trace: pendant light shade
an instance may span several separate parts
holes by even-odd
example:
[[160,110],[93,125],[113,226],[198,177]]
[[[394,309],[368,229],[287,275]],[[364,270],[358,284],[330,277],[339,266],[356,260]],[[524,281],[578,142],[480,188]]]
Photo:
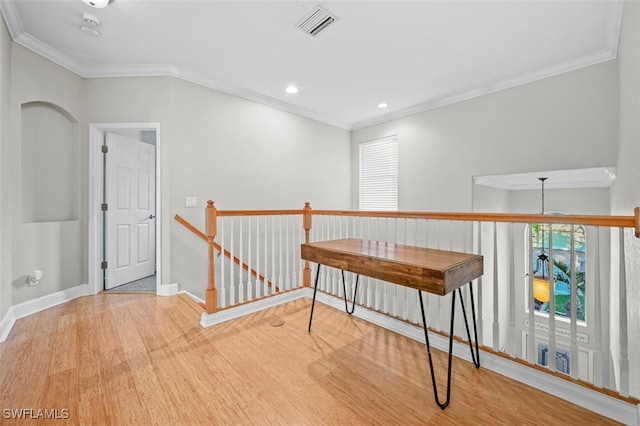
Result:
[[[536,260],[536,263],[534,271],[533,286],[534,298],[541,302],[545,303],[549,301],[549,277],[550,273],[549,264],[549,258],[546,254],[544,248],[544,225],[541,225],[542,231],[541,251]],[[544,214],[544,185],[546,178],[538,178],[541,182],[542,208],[541,214]]]

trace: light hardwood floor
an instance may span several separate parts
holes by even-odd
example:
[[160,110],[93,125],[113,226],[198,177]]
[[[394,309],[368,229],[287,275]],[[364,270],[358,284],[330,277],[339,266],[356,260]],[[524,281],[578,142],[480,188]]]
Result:
[[[225,425],[229,424],[346,425],[425,425],[489,424],[494,425],[611,424],[615,422],[481,368],[477,371],[470,363],[454,358],[452,403],[444,412],[435,405],[424,345],[317,303],[312,334],[307,333],[310,300],[300,300],[207,329],[200,328],[198,310],[180,297],[160,297],[142,294],[101,294],[76,300],[17,321],[7,341],[0,348],[0,424],[20,424],[4,418],[4,409],[67,409],[69,420],[53,420],[50,424]],[[445,385],[446,355],[436,351],[435,361],[441,387]],[[274,318],[285,321],[281,327],[269,325]]]

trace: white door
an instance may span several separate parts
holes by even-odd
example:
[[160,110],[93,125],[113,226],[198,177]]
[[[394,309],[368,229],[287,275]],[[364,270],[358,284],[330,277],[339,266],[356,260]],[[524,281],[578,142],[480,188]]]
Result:
[[108,289],[155,274],[155,146],[110,132],[106,132],[106,141],[108,151],[106,158],[106,192],[107,214],[106,222],[107,278],[104,286]]

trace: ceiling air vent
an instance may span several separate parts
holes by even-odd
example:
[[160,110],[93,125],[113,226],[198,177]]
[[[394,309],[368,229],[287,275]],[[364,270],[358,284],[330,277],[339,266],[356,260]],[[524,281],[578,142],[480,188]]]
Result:
[[335,22],[338,18],[325,9],[321,5],[314,8],[298,22],[297,26],[305,32],[314,36],[318,35],[322,31]]

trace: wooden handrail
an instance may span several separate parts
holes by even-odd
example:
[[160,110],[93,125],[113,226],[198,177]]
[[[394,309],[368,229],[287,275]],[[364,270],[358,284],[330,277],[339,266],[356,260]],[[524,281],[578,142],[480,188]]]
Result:
[[180,223],[192,232],[197,236],[206,242],[208,241],[206,235],[199,230],[194,226],[186,220],[180,216],[176,214],[173,218]]
[[530,223],[571,224],[590,226],[637,228],[637,217],[631,216],[574,215],[530,214],[490,213],[421,212],[396,212],[364,211],[322,210],[313,210],[313,215],[327,215],[365,217],[426,219],[460,221],[497,222]]
[[300,209],[296,210],[218,210],[218,216],[254,216],[287,215],[299,215],[304,213],[304,209]]
[[308,214],[305,209],[297,210],[218,210],[218,216],[251,216],[311,214],[309,215],[317,215],[388,218],[404,218],[461,221],[494,222],[531,223],[572,224],[578,225],[634,228],[636,236],[640,238],[640,207],[635,207],[633,216],[577,215],[573,215],[493,213],[440,212],[390,211],[362,211],[340,210],[311,210]]

